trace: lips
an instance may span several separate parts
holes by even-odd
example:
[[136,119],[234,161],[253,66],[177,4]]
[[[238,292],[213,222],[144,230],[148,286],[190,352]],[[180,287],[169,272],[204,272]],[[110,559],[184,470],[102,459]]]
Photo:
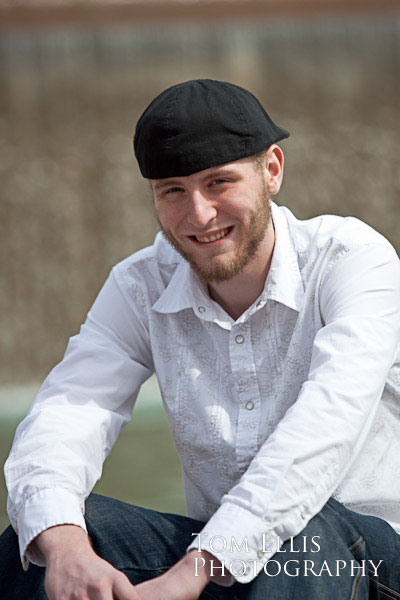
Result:
[[201,243],[207,243],[214,242],[223,238],[232,230],[232,227],[227,227],[229,228],[222,229],[212,233],[207,236],[191,236],[192,238]]

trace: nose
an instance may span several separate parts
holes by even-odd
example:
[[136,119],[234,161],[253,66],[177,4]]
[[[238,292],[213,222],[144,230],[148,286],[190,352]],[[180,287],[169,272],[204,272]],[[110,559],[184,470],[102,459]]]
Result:
[[188,194],[189,204],[187,219],[189,223],[197,228],[203,228],[216,217],[217,211],[213,204],[212,200],[208,198],[199,190],[193,190]]

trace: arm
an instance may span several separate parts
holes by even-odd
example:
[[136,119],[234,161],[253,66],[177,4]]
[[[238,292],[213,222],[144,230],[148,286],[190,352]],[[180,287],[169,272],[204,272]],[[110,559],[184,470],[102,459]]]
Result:
[[48,528],[64,524],[79,526],[85,536],[84,501],[101,474],[102,464],[123,426],[129,421],[134,402],[141,384],[150,376],[153,368],[147,329],[145,308],[141,303],[129,304],[122,292],[114,273],[112,273],[97,298],[79,335],[71,338],[64,359],[52,372],[44,383],[28,415],[17,430],[12,450],[5,466],[9,495],[8,503],[10,519],[19,536],[21,558],[26,569],[29,560],[41,565],[45,564],[43,551],[31,541]]
[[[242,583],[250,582],[276,550],[277,535],[284,540],[299,533],[313,516],[318,513],[332,494],[338,487],[357,458],[369,434],[389,371],[395,359],[399,338],[400,279],[398,258],[390,247],[379,243],[352,250],[340,258],[322,277],[320,289],[320,310],[324,326],[316,333],[308,378],[302,386],[296,402],[286,413],[272,435],[265,441],[238,483],[223,497],[221,505],[202,531],[208,534],[200,548],[208,549],[207,540],[216,535],[234,536],[239,543],[247,536],[250,553],[224,551],[216,556],[227,564],[236,559],[243,560],[249,567],[245,573],[239,568],[236,578]],[[257,550],[261,549],[261,533],[266,533],[271,551],[258,555]],[[253,561],[257,561],[257,570],[253,570]],[[189,547],[197,547],[196,541]]]

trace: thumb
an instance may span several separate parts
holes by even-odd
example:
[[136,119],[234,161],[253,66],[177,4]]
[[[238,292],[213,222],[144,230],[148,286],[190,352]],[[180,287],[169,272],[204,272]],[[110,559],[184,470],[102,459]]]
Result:
[[117,600],[141,600],[139,594],[135,591],[134,587],[127,578],[122,572],[115,581],[113,587],[113,597]]

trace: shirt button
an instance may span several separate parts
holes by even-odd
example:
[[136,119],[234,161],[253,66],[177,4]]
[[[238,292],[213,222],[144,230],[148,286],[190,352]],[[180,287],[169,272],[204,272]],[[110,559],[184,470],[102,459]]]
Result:
[[304,510],[300,513],[302,514],[300,515],[303,520],[307,518],[307,514],[306,510],[302,509]]
[[248,402],[247,402],[245,406],[247,410],[252,410],[254,407],[254,403],[250,401]]
[[235,337],[235,340],[237,344],[242,344],[244,341],[244,336],[240,334]]
[[263,558],[264,554],[265,553],[261,550],[258,550],[257,555],[259,558]]
[[200,313],[204,313],[206,309],[205,308],[204,306],[200,306],[199,305],[198,310]]

